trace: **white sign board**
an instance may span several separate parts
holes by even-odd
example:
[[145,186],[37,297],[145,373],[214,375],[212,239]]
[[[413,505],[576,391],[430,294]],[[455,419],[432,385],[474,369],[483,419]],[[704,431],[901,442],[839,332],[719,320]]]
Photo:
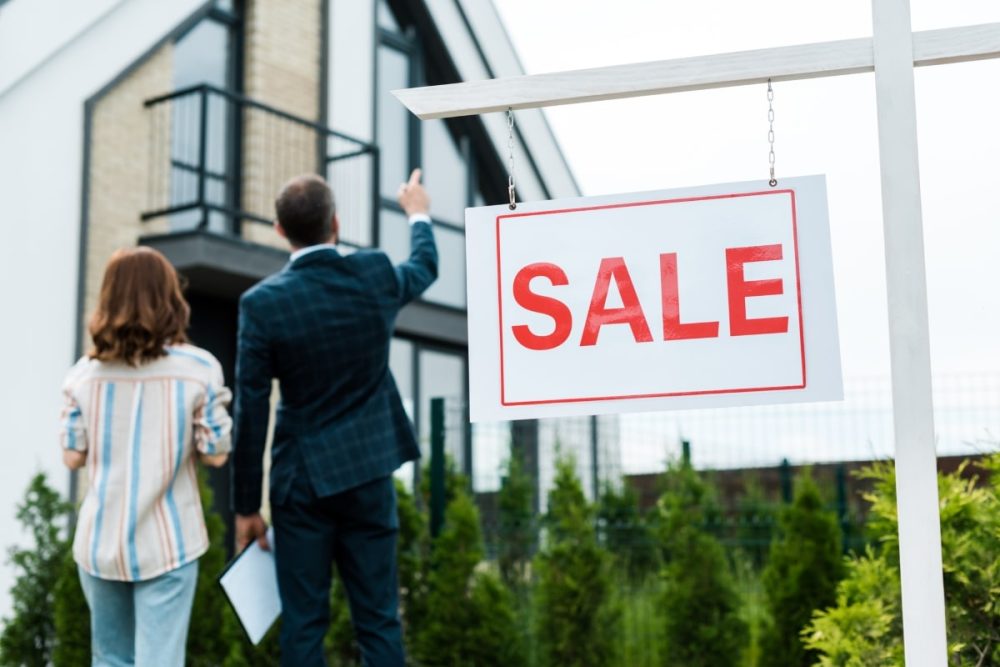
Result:
[[822,175],[784,179],[773,189],[765,181],[520,204],[512,212],[506,205],[466,209],[471,420],[484,421],[674,409],[832,400],[843,398],[825,183]]

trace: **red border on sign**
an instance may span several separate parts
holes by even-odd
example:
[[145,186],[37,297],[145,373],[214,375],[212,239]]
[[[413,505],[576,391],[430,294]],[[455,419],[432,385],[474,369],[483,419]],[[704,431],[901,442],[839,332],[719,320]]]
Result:
[[[496,243],[498,310],[500,353],[500,401],[502,406],[521,406],[657,398],[744,393],[789,390],[800,390],[806,388],[806,364],[799,257],[795,192],[791,189],[773,190],[634,202],[521,213],[510,213],[496,216]],[[759,387],[752,387],[676,392],[548,399],[525,401],[507,401],[505,389],[503,298],[500,243],[501,221],[505,219],[576,212],[657,205],[758,196],[776,195],[785,194],[790,195],[800,338],[800,347],[802,383],[798,385]]]

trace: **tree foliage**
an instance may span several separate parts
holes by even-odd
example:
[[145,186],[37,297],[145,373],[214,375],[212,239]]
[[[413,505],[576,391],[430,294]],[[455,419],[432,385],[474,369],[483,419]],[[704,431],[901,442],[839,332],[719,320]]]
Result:
[[[967,463],[955,473],[938,475],[939,507],[950,660],[953,665],[985,667],[1000,665],[1000,561],[1000,456],[994,454],[981,466],[991,473],[989,486],[979,485],[976,476],[966,476]],[[899,559],[894,466],[882,462],[863,471],[864,476],[874,481],[874,491],[867,497],[872,507],[868,522],[872,536],[882,547],[849,560],[847,576],[838,587],[835,605],[816,614],[804,634],[807,646],[819,653],[821,666],[903,665],[901,608],[898,565]]]
[[500,573],[505,583],[516,588],[524,586],[527,582],[530,570],[530,562],[537,540],[537,529],[533,508],[533,485],[532,480],[525,470],[521,457],[512,451],[498,496],[498,514],[499,524],[497,534],[498,562]]
[[91,638],[89,610],[80,582],[78,568],[69,545],[73,542],[71,537],[63,554],[54,594],[54,625],[56,640],[52,655],[54,667],[85,667],[91,663]]
[[545,546],[535,558],[536,582],[537,634],[543,664],[555,667],[594,667],[614,664],[619,615],[613,603],[610,569],[611,557],[599,544],[594,525],[594,512],[586,500],[572,460],[563,458],[557,462],[554,486],[548,495],[548,512],[545,520],[546,534]]
[[222,590],[216,579],[225,567],[227,558],[226,539],[226,527],[221,517],[214,509],[214,494],[208,482],[208,471],[199,465],[198,480],[204,519],[209,539],[209,549],[199,558],[197,586],[193,603],[192,619],[189,627],[186,653],[188,667],[215,667],[223,664],[231,652],[234,643],[243,642],[249,645]]
[[688,667],[724,667],[738,665],[747,642],[748,628],[739,614],[740,602],[722,546],[705,528],[707,515],[714,512],[707,486],[687,461],[670,465],[664,479],[665,490],[659,501],[659,528],[665,563],[663,570],[664,588],[662,608],[664,616],[664,654],[666,664]]
[[420,663],[428,667],[448,667],[523,664],[523,655],[515,621],[513,599],[496,574],[490,571],[477,569],[484,557],[478,510],[468,494],[458,486],[447,508],[444,529],[433,545],[431,557],[425,620],[412,645]]
[[772,544],[769,559],[763,574],[766,601],[771,621],[762,637],[760,667],[808,667],[814,664],[817,657],[815,650],[807,650],[800,638],[802,630],[809,624],[814,610],[830,606],[835,602],[837,583],[844,574],[839,529],[835,513],[826,510],[810,471],[806,470],[797,479],[793,502],[779,514],[778,537]]
[[55,624],[55,591],[63,566],[68,543],[60,534],[71,507],[48,484],[45,474],[39,473],[32,478],[23,501],[18,505],[16,518],[32,539],[32,547],[12,547],[9,552],[9,561],[17,573],[11,592],[13,616],[5,620],[3,630],[0,634],[0,664],[21,667],[45,667],[51,662],[56,641]]
[[635,490],[627,481],[623,480],[619,491],[610,485],[606,485],[598,503],[598,515],[602,541],[606,547],[615,557],[620,569],[624,571],[629,581],[639,581],[658,568],[660,564],[652,518],[641,511],[639,505],[639,497]]

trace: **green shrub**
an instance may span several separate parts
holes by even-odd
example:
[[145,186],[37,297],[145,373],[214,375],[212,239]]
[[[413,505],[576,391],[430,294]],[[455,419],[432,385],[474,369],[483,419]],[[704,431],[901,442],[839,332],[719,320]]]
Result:
[[408,491],[403,483],[396,479],[397,509],[399,519],[398,554],[398,570],[404,637],[408,644],[412,643],[421,631],[421,623],[426,617],[428,560],[430,551],[430,542],[427,519],[417,506],[415,496]]
[[707,486],[688,462],[670,465],[664,479],[665,490],[659,501],[660,520],[659,527],[665,562],[663,570],[664,586],[661,609],[664,615],[664,655],[666,664],[687,667],[724,667],[738,665],[747,642],[748,629],[740,614],[740,603],[723,549],[718,540],[705,531],[706,517],[713,513]]
[[354,667],[360,664],[360,651],[355,638],[346,593],[338,574],[334,571],[330,597],[330,626],[324,641],[324,647],[328,663],[333,667]]
[[52,653],[54,667],[86,667],[91,664],[91,634],[89,609],[80,582],[77,564],[69,547],[73,543],[71,538],[63,555],[59,575],[54,592],[54,624],[56,643]]
[[537,527],[534,519],[532,479],[527,473],[519,456],[513,451],[507,463],[507,469],[498,496],[498,515],[499,523],[496,535],[498,564],[501,576],[509,586],[516,588],[526,585],[529,573],[532,554],[537,540]]
[[30,482],[24,500],[17,508],[17,519],[32,539],[32,548],[12,547],[9,552],[9,560],[17,573],[11,592],[13,616],[4,620],[4,627],[0,636],[0,664],[29,667],[46,667],[51,661],[56,640],[55,627],[55,590],[65,563],[65,554],[69,543],[59,535],[71,508],[48,483],[45,474],[39,472]]
[[[1000,607],[995,603],[1000,596],[1000,489],[1000,456],[994,454],[982,466],[992,473],[990,486],[980,486],[976,477],[962,478],[969,465],[963,464],[956,473],[938,476],[939,504],[949,647],[952,663],[959,665],[1000,665]],[[807,646],[820,654],[819,665],[903,665],[901,609],[898,564],[899,560],[894,467],[886,462],[867,468],[862,475],[874,481],[874,491],[866,497],[872,505],[869,520],[871,535],[882,547],[849,560],[847,576],[838,587],[836,605],[817,614],[804,634]]]
[[776,523],[775,517],[777,513],[776,503],[768,499],[760,482],[758,474],[748,470],[743,475],[743,492],[737,504],[738,524],[735,537],[742,549],[750,559],[750,563],[756,570],[761,570],[767,561]]
[[598,506],[598,516],[601,529],[602,542],[615,557],[620,567],[628,576],[630,581],[640,581],[658,568],[660,564],[656,538],[649,518],[640,511],[638,494],[626,480],[622,480],[621,490],[617,490],[610,485],[606,486],[600,498]]
[[[222,664],[229,655],[234,642],[244,642],[250,647],[217,580],[226,565],[226,527],[220,515],[214,511],[214,493],[208,482],[208,470],[199,465],[198,480],[204,518],[209,540],[209,549],[199,558],[197,587],[193,603],[192,619],[189,628],[187,646],[187,664],[191,667],[216,667]],[[232,616],[229,622],[222,622],[225,616]]]
[[535,559],[536,582],[537,638],[543,664],[555,667],[594,667],[614,664],[619,614],[613,603],[613,593],[610,575],[611,557],[599,544],[594,526],[593,510],[587,503],[571,460],[562,459],[557,462],[554,486],[549,494],[545,546]]
[[812,622],[803,633],[804,644],[819,656],[818,667],[836,667],[903,666],[903,658],[900,607],[899,572],[886,558],[869,548],[864,554],[851,558],[847,563],[847,575],[838,587],[836,605],[826,610],[815,612]]
[[478,511],[466,492],[458,486],[447,508],[444,529],[432,547],[425,622],[412,645],[420,664],[429,667],[445,667],[523,664],[523,657],[515,623],[513,598],[493,572],[476,571],[484,556]]
[[820,492],[810,473],[807,469],[796,481],[794,500],[779,515],[778,537],[772,544],[769,559],[763,573],[765,596],[771,621],[762,638],[760,667],[808,667],[816,662],[817,652],[806,649],[801,640],[801,632],[809,624],[814,610],[827,607],[835,603],[837,583],[843,575],[843,565],[837,516],[824,508]]

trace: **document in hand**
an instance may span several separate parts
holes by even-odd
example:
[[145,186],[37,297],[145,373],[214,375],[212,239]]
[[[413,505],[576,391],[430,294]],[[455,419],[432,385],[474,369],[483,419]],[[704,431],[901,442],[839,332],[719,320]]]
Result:
[[[273,552],[263,550],[255,540],[230,563],[219,578],[219,582],[227,596],[238,618],[252,643],[257,645],[280,615],[281,607]],[[267,538],[269,545],[274,545],[273,529],[268,531]]]

